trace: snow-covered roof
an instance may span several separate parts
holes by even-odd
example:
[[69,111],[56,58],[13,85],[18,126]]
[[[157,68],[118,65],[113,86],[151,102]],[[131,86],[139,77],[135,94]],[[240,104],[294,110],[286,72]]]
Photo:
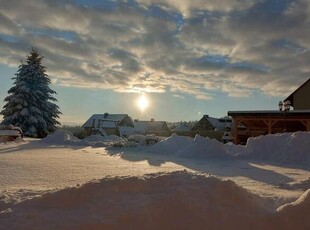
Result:
[[191,131],[190,128],[186,127],[188,126],[182,125],[180,125],[178,126],[171,131],[177,131],[182,132],[185,131],[183,132],[190,131]]
[[144,132],[149,131],[161,131],[163,127],[166,123],[165,121],[134,121],[134,124],[136,131]]
[[100,119],[102,121],[101,126],[101,127],[112,128],[116,127],[116,123],[121,121],[129,115],[125,114],[110,114],[106,113],[104,114],[93,114],[82,126],[82,127],[87,128],[91,128],[93,124],[94,119],[95,121],[95,123],[94,124],[96,128]]
[[230,117],[215,118],[211,117],[207,117],[208,120],[212,125],[215,129],[220,130],[226,129],[225,128],[227,124],[232,124],[232,118]]
[[[228,115],[230,116],[239,115],[244,115],[251,116],[262,115],[275,116],[282,115],[283,113],[283,111],[275,110],[260,110],[254,111],[254,110],[252,111],[228,111]],[[308,115],[310,114],[310,110],[291,110],[287,112],[286,113],[287,116],[293,115],[292,116],[304,115]]]

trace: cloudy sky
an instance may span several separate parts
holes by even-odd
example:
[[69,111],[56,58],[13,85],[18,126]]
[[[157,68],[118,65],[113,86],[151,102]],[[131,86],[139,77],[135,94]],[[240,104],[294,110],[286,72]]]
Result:
[[[33,46],[37,47],[45,58],[43,62],[52,81],[51,87],[58,93],[56,97],[62,113],[61,123],[83,123],[92,113],[127,113],[134,118],[174,121],[198,120],[204,113],[217,117],[225,116],[229,110],[277,109],[278,101],[283,99],[310,77],[310,4],[308,0],[135,0],[16,0],[12,1],[0,0],[0,107],[3,107],[3,100],[12,84],[12,78],[17,71],[18,66]],[[136,102],[142,94],[149,99],[149,107],[141,111]]]

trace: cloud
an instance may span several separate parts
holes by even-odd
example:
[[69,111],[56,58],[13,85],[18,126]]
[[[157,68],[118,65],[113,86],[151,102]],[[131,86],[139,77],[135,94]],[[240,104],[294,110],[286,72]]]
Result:
[[168,7],[171,7],[177,10],[182,13],[185,17],[190,17],[193,11],[201,10],[216,11],[229,11],[236,10],[245,9],[252,5],[255,1],[249,0],[216,0],[211,1],[199,0],[190,0],[192,1],[184,0],[138,0],[138,2],[148,5],[152,5],[157,4]]
[[209,1],[197,0],[192,1],[160,0],[115,1],[95,2],[72,0],[65,1],[35,0],[24,1],[18,0],[9,2],[0,0],[1,5],[0,14],[0,63],[17,66],[20,60],[24,58],[31,46],[37,46],[45,57],[44,63],[47,67],[48,74],[52,77],[53,83],[70,87],[81,87],[111,89],[120,92],[155,92],[159,93],[170,92],[174,95],[192,95],[199,99],[212,99],[218,91],[234,97],[247,97],[257,90],[272,96],[285,96],[310,76],[310,12],[309,2],[305,0],[292,1],[262,0]]

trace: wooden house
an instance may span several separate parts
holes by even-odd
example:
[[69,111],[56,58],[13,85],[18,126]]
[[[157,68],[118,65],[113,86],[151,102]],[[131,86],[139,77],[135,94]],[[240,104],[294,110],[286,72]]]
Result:
[[120,130],[126,130],[126,128],[133,128],[134,124],[132,118],[126,114],[113,114],[106,113],[102,114],[93,114],[82,126],[84,129],[87,135],[99,134],[116,135],[121,135]]
[[191,130],[194,131],[198,131],[213,130],[215,129],[211,123],[208,118],[210,117],[208,115],[204,115],[194,126]]
[[232,118],[230,117],[215,118],[208,115],[204,115],[195,125],[191,130],[192,131],[208,131],[212,130],[219,131],[224,131],[226,126],[228,125],[232,126]]

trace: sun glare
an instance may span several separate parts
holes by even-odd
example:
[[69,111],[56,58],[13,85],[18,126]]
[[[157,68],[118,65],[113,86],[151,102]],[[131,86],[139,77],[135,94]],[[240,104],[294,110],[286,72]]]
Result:
[[149,103],[147,97],[145,95],[141,95],[140,98],[139,98],[137,103],[139,108],[140,108],[141,111],[143,111],[148,107]]

